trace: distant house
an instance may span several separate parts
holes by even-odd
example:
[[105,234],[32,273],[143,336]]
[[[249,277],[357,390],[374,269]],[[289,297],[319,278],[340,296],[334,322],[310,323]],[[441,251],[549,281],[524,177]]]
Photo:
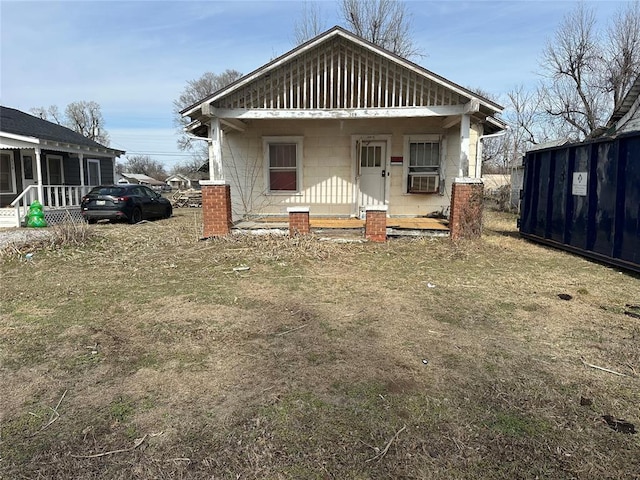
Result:
[[478,94],[338,27],[334,27],[182,111],[190,119],[187,132],[211,140],[209,164],[210,180],[201,184],[215,186],[226,183],[230,190],[233,218],[283,214],[288,207],[309,207],[311,215],[361,217],[368,207],[383,207],[389,216],[423,216],[436,213],[448,214],[455,178],[465,178],[466,184],[481,184],[477,145],[481,136],[502,131],[506,125],[498,118],[503,107]]
[[161,181],[147,175],[141,174],[127,173],[123,173],[117,174],[116,183],[127,184],[139,184],[148,186],[153,187],[161,187],[166,184]]
[[502,187],[509,186],[511,182],[510,174],[483,174],[482,178],[484,185],[485,194],[490,195],[495,195]]
[[199,188],[199,178],[192,178],[189,176],[181,174],[174,174],[169,177],[165,180],[166,184],[170,186],[173,189],[179,190],[183,190],[195,188]]
[[59,218],[68,218],[69,214],[80,217],[79,208],[81,197],[93,186],[103,183],[113,183],[115,174],[115,159],[126,152],[102,145],[68,128],[39,118],[16,109],[0,106],[0,208],[0,226],[18,226],[29,204],[37,198],[44,206],[49,222]]

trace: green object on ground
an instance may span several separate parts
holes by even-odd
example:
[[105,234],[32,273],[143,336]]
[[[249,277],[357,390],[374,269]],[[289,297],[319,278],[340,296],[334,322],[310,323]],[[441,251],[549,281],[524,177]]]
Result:
[[31,203],[27,216],[27,227],[34,228],[39,228],[46,227],[47,223],[44,217],[43,206],[37,200]]

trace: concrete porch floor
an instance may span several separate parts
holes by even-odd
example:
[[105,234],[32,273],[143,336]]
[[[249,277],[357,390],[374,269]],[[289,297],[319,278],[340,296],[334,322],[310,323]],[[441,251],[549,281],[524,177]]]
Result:
[[[417,217],[387,218],[387,233],[391,236],[449,235],[449,221],[444,219]],[[319,233],[328,234],[332,233],[339,234],[341,230],[349,231],[363,230],[365,226],[365,221],[356,218],[332,217],[315,217],[311,216],[309,220],[312,233]],[[287,217],[280,217],[270,216],[236,222],[232,228],[236,230],[267,230],[271,229],[288,230],[289,226]]]

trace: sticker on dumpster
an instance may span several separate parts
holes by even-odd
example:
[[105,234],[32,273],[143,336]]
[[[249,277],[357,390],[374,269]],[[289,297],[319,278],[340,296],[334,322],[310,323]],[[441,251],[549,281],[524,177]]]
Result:
[[572,191],[572,195],[581,196],[587,196],[587,186],[588,172],[574,172],[573,175]]

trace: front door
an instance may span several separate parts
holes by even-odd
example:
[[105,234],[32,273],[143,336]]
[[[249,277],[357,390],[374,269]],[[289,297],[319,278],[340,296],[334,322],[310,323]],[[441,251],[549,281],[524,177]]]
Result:
[[385,201],[386,171],[386,142],[382,141],[362,141],[359,146],[358,159],[359,163],[360,181],[359,206],[361,209],[369,205],[383,205]]
[[87,159],[87,170],[88,186],[97,186],[101,185],[100,162],[99,160]]

